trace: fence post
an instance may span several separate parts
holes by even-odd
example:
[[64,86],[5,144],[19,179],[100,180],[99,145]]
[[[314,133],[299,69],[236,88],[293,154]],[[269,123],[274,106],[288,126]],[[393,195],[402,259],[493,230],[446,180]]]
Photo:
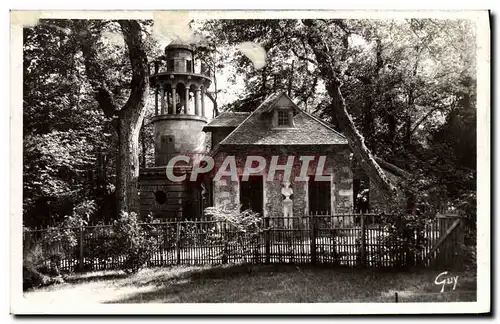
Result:
[[463,217],[459,217],[460,223],[458,228],[457,237],[458,244],[455,244],[457,249],[458,249],[458,257],[454,259],[458,261],[457,265],[457,269],[459,270],[463,270],[464,268],[465,256],[464,257],[465,237],[465,218]]
[[311,262],[312,264],[316,264],[316,258],[317,260],[316,251],[316,217],[313,216],[315,215],[311,215],[311,228],[310,232],[311,246],[310,245],[311,253]]
[[176,226],[176,263],[179,264],[180,264],[180,239],[181,225],[180,221],[177,221]]
[[79,271],[83,271],[84,269],[84,227],[82,226],[80,226],[80,231],[79,258],[79,262],[78,267]]
[[227,227],[227,226],[226,222],[223,223],[224,233],[224,242],[223,249],[222,262],[223,264],[227,264],[228,262],[228,253],[229,255],[228,246]]
[[361,252],[361,266],[364,267],[366,266],[366,231],[365,226],[366,228],[365,215],[363,214],[360,215],[361,227]]
[[268,264],[270,263],[270,227],[269,216],[266,216],[264,219],[265,233],[264,231],[265,247],[265,263]]

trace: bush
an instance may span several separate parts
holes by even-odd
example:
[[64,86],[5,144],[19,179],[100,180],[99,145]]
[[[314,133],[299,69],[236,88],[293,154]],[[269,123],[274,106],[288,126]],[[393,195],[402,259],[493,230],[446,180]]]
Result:
[[227,258],[230,256],[242,259],[252,257],[258,258],[259,249],[258,244],[258,240],[263,230],[262,225],[262,219],[259,213],[249,210],[245,210],[241,211],[241,205],[235,208],[215,207],[209,207],[205,209],[205,214],[212,216],[216,220],[222,223],[227,224],[228,232],[220,232],[224,235],[217,237],[214,230],[210,235],[211,239],[216,239],[223,240],[226,247],[222,256],[223,262],[227,262]]
[[[422,253],[426,243],[425,232],[425,225],[428,220],[426,217],[409,214],[394,214],[396,215],[383,216],[381,220],[384,225],[383,229],[386,234],[378,236],[377,241],[379,248],[375,253],[379,254],[377,259],[382,260],[388,258],[397,261],[396,267],[411,267],[417,265],[413,263],[413,255]],[[406,254],[406,258],[401,258],[402,254]]]
[[50,267],[46,265],[47,257],[47,253],[45,252],[41,243],[38,242],[26,248],[23,252],[23,291],[30,288],[43,286],[55,283],[60,283],[64,282],[57,268]]
[[464,268],[467,272],[472,273],[476,273],[477,271],[477,250],[476,246],[466,245],[464,244],[460,247],[463,249],[464,255]]
[[66,258],[71,259],[73,258],[78,259],[78,240],[80,227],[87,225],[87,221],[95,211],[95,202],[91,201],[84,201],[75,207],[72,214],[65,216],[61,224],[56,227],[49,228],[45,231],[30,233],[29,240],[23,243],[23,288],[28,288],[63,282],[60,270],[60,264],[62,259]]
[[[100,263],[101,269],[108,269],[109,267],[107,263],[112,261],[114,244],[113,243],[114,240],[112,230],[109,226],[102,226],[102,224],[98,224],[98,226],[85,228],[84,235],[83,253],[85,260],[85,264],[80,268],[78,263],[76,266],[76,270],[82,271],[86,271],[94,269],[96,263]],[[79,251],[80,247],[78,244],[78,254],[74,258],[78,260],[80,253]]]
[[125,273],[130,274],[138,272],[147,262],[157,247],[154,232],[154,227],[149,225],[142,226],[139,224],[137,214],[133,212],[132,213],[122,212],[119,219],[114,221],[112,228],[112,247],[115,257],[126,257],[121,267],[121,268]]

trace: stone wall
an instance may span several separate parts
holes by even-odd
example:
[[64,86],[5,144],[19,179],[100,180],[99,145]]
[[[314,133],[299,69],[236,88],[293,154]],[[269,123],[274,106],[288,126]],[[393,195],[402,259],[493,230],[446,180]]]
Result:
[[[215,206],[238,206],[240,201],[239,192],[239,178],[243,173],[246,155],[257,155],[265,157],[267,162],[265,170],[260,174],[264,176],[263,195],[264,216],[275,217],[283,216],[282,196],[281,192],[284,171],[277,171],[273,180],[269,182],[267,178],[272,155],[279,155],[278,165],[286,164],[287,156],[295,156],[294,166],[290,177],[291,187],[294,193],[292,197],[293,203],[293,213],[297,220],[293,226],[298,226],[301,216],[308,215],[308,182],[294,180],[300,175],[301,166],[300,155],[315,155],[316,159],[311,162],[307,174],[312,177],[316,171],[318,156],[323,155],[327,157],[323,174],[331,176],[331,209],[333,213],[344,213],[351,212],[353,207],[353,184],[349,158],[350,152],[345,146],[341,147],[315,149],[307,148],[257,148],[244,150],[236,150],[230,151],[226,148],[215,156],[215,163],[218,168],[227,155],[235,155],[238,178],[238,182],[228,176],[222,178],[220,182],[214,181],[213,185]],[[300,154],[295,153],[302,151]]]
[[[140,206],[140,213],[142,218],[150,214],[155,218],[184,218],[188,219],[200,217],[201,205],[200,198],[200,188],[198,183],[189,181],[181,182],[172,182],[167,179],[164,168],[150,168],[141,170],[141,174],[139,178]],[[158,201],[157,193],[163,192],[167,200],[162,203]],[[189,174],[186,175],[189,179]],[[176,171],[176,175],[179,175]]]
[[230,177],[222,177],[220,181],[213,181],[214,199],[214,206],[220,206],[225,208],[232,209],[237,208],[239,204],[239,183],[232,181]]

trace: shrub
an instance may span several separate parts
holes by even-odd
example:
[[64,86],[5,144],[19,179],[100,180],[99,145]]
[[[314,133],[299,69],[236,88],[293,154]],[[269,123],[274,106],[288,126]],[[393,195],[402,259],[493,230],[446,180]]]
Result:
[[79,242],[80,228],[87,225],[91,214],[95,212],[95,202],[91,201],[85,201],[75,207],[72,214],[65,216],[63,222],[57,227],[49,228],[45,233],[40,242],[45,248],[44,251],[45,261],[50,263],[51,272],[57,275],[59,274],[59,264],[62,259],[67,258],[71,258],[78,259]]
[[464,269],[469,273],[476,273],[477,271],[477,250],[476,246],[468,245],[464,244],[460,246],[463,250],[464,254]]
[[23,290],[25,290],[34,287],[38,287],[55,283],[62,283],[64,281],[58,272],[58,268],[51,268],[46,265],[47,255],[41,243],[37,242],[25,248],[23,252]]
[[[395,215],[383,216],[381,220],[384,224],[383,229],[384,234],[378,236],[378,240],[379,249],[374,253],[379,254],[378,259],[380,260],[388,258],[396,261],[398,267],[410,267],[415,266],[412,255],[421,253],[425,246],[426,241],[425,234],[425,223],[429,220],[425,217],[409,214],[397,214]],[[406,259],[401,257],[403,253],[406,255]]]
[[95,201],[84,201],[75,207],[72,214],[65,216],[61,224],[41,232],[30,233],[29,240],[23,243],[23,288],[27,288],[55,283],[64,282],[60,273],[60,264],[62,259],[67,258],[69,259],[74,258],[78,259],[78,241],[80,227],[87,225],[87,221],[95,211]]
[[142,226],[139,224],[137,214],[133,212],[132,213],[122,212],[119,219],[114,221],[112,228],[112,241],[113,252],[116,257],[126,257],[121,267],[121,268],[125,273],[130,274],[138,272],[147,262],[156,248],[156,242],[154,232],[154,227],[150,225],[146,225]]
[[[222,256],[223,262],[226,262],[229,256],[244,259],[252,256],[258,258],[259,249],[258,244],[258,238],[263,230],[262,225],[262,219],[259,213],[249,210],[245,210],[241,211],[241,205],[235,208],[217,207],[209,207],[205,209],[205,214],[212,216],[216,220],[221,222],[221,224],[225,224],[230,231],[221,231],[222,236],[217,236],[214,230],[211,235],[212,240],[217,238],[224,241],[226,247]],[[249,242],[252,244],[254,249],[250,248]]]
[[86,200],[76,205],[73,209],[72,217],[66,220],[68,227],[77,227],[87,225],[87,224],[97,210],[97,203],[93,200]]

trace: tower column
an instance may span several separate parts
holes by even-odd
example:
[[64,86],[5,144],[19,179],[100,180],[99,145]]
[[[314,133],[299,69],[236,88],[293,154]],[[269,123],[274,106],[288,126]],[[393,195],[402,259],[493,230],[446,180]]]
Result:
[[186,86],[185,93],[185,101],[184,110],[184,114],[188,114],[189,98],[189,93],[190,91],[189,86]]
[[173,114],[176,114],[176,84],[172,84],[172,88],[171,92],[172,98],[172,108]]
[[201,92],[201,116],[204,117],[205,117],[205,100],[204,102],[205,94],[205,89],[204,86]]
[[155,116],[159,115],[158,114],[158,107],[159,109],[158,104],[159,94],[158,87],[155,87]]
[[[172,114],[174,113],[172,109],[172,96],[171,91],[167,91],[167,87],[168,88],[167,86],[165,89],[166,96],[165,101],[166,99],[166,103],[167,109],[166,108],[167,114]],[[168,86],[171,86],[169,82],[167,85]]]
[[195,101],[194,99],[195,107],[195,115],[199,116],[200,114],[200,110],[201,106],[200,101],[200,91],[199,87],[196,87],[194,91],[195,91]]
[[164,85],[162,85],[161,92],[161,115],[164,115],[165,113],[165,90]]

